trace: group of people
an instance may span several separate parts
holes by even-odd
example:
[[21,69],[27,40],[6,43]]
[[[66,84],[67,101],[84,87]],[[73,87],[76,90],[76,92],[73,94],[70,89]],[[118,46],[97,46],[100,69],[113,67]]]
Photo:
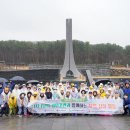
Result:
[[67,100],[76,99],[80,99],[83,101],[95,99],[95,100],[102,99],[111,99],[119,101],[123,99],[124,104],[124,114],[129,114],[130,108],[130,82],[128,81],[119,83],[115,83],[109,82],[105,85],[101,83],[97,86],[94,81],[93,81],[89,87],[86,83],[80,83],[80,84],[65,82],[67,83],[47,82],[48,83],[44,84],[41,82],[37,84],[21,84],[23,85],[17,84],[13,84],[13,86],[10,86],[10,84],[4,85],[4,88],[2,83],[0,83],[0,116],[3,116],[4,113],[6,116],[11,115],[16,115],[16,114],[20,116],[22,115],[27,116],[30,114],[27,108],[28,104],[29,103],[33,101],[40,100],[44,100],[42,101],[49,100],[63,100],[63,99]]

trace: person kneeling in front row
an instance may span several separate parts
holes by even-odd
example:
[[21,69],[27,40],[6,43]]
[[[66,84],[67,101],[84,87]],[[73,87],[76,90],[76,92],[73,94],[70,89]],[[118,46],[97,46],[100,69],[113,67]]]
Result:
[[27,99],[25,95],[27,95],[25,93],[21,93],[19,97],[17,102],[18,106],[18,115],[21,117],[23,113],[25,117],[26,115],[27,117],[27,106],[28,102]]

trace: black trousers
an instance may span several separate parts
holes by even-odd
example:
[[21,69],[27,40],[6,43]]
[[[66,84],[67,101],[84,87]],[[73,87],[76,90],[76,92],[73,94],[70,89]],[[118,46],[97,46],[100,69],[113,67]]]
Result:
[[130,109],[127,107],[126,109],[124,105],[124,115],[130,115]]
[[3,114],[8,115],[9,113],[9,108],[8,103],[5,103],[3,107],[1,107],[1,109],[0,114],[3,115]]

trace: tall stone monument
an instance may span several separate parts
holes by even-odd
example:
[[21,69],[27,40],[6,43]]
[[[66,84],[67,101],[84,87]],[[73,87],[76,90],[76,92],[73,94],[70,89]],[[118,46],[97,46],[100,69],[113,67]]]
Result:
[[73,50],[72,35],[72,19],[66,19],[66,40],[65,53],[65,57],[63,67],[60,72],[60,81],[84,81],[86,80],[85,76],[84,76],[80,73],[76,67],[74,59]]

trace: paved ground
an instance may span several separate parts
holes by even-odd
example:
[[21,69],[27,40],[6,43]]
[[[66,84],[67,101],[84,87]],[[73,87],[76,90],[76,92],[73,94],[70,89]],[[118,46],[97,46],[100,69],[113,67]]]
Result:
[[20,118],[18,117],[4,117],[0,118],[0,130],[130,130],[130,116],[114,116],[110,117],[102,116],[80,116],[74,117],[74,116],[56,117],[38,117],[34,116],[36,117],[23,118],[25,117]]

